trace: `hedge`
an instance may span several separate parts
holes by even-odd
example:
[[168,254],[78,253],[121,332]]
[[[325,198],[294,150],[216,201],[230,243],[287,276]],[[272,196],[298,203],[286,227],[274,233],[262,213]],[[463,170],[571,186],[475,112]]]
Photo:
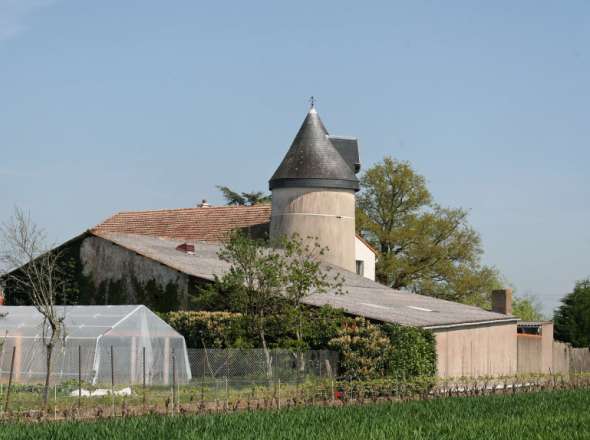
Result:
[[239,313],[225,312],[191,311],[178,311],[161,314],[161,317],[177,331],[185,337],[187,347],[196,348],[201,348],[204,346],[208,348],[233,348],[237,347],[250,348],[251,344],[247,337],[242,317]]
[[434,376],[436,372],[436,350],[435,339],[432,332],[414,327],[409,327],[392,324],[375,324],[359,316],[351,323],[343,325],[337,336],[329,341],[329,347],[340,352],[340,372],[342,376],[357,380],[373,379],[382,377],[413,378],[427,376]]
[[[340,362],[339,371],[342,376],[353,379],[370,379],[390,377],[405,379],[436,375],[436,348],[434,335],[429,330],[392,324],[373,323],[361,317],[353,318],[345,317],[342,311],[326,307],[307,309],[309,325],[306,329],[305,338],[309,349],[331,349],[340,352]],[[199,348],[257,348],[261,345],[258,336],[248,329],[247,321],[241,314],[221,311],[178,311],[161,314],[162,318],[184,336],[188,347]],[[269,328],[270,347],[294,348],[294,339],[281,328],[279,321]]]

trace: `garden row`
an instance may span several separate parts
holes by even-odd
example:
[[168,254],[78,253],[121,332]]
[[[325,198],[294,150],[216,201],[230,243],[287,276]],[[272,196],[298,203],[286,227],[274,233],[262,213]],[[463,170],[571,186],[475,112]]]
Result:
[[146,416],[109,419],[87,422],[73,420],[60,423],[41,422],[37,423],[7,422],[0,428],[0,439],[68,439],[72,438],[99,439],[201,439],[281,439],[304,438],[309,440],[362,438],[381,439],[402,438],[425,439],[479,439],[483,438],[508,439],[553,438],[584,439],[589,437],[590,413],[586,410],[590,405],[590,393],[587,389],[536,392],[466,398],[452,398],[400,403],[372,404],[361,406],[292,408],[279,411],[260,411],[203,415],[166,416],[151,414]]
[[566,375],[534,375],[494,378],[439,380],[427,377],[415,378],[411,380],[390,378],[364,381],[340,380],[307,380],[301,383],[283,383],[279,380],[265,383],[213,381],[180,386],[174,389],[167,387],[132,387],[125,393],[98,395],[94,397],[78,397],[75,384],[65,384],[54,388],[54,395],[47,412],[43,411],[41,404],[42,386],[19,386],[13,390],[10,409],[0,414],[3,420],[54,420],[136,416],[147,414],[209,414],[223,412],[264,410],[314,406],[352,406],[378,403],[418,400],[434,400],[460,396],[507,395],[560,390],[590,390],[590,374]]

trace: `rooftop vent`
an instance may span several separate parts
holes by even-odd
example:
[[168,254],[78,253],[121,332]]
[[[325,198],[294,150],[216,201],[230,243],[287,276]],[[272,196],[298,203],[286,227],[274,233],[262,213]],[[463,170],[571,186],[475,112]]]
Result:
[[197,207],[202,208],[207,208],[211,206],[207,201],[206,199],[203,199],[202,202],[197,205]]
[[183,243],[176,247],[176,250],[190,255],[194,255],[195,251],[195,244]]

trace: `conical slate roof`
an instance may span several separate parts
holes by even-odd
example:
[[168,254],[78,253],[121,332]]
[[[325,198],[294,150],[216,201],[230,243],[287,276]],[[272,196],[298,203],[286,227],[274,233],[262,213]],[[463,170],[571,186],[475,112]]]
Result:
[[359,190],[359,182],[352,169],[336,149],[328,137],[328,133],[314,107],[312,107],[307,115],[290,148],[269,182],[269,189],[291,187],[302,187],[335,188]]

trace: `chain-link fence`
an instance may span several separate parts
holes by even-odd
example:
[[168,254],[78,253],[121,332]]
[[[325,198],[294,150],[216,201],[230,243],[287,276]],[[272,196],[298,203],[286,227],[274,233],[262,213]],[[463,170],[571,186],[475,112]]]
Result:
[[337,376],[338,356],[337,352],[322,350],[299,352],[274,349],[270,350],[256,349],[241,350],[237,349],[188,349],[189,362],[193,380],[228,378],[233,381],[240,380],[245,381],[252,380],[253,382],[270,379],[275,380],[281,379],[285,382],[303,380],[308,377],[329,378]]
[[138,362],[137,368],[139,377],[144,377],[143,381],[131,380],[129,375],[120,373],[117,367],[117,350],[109,350],[110,368],[102,377],[100,382],[89,381],[83,373],[83,352],[79,349],[78,372],[65,377],[60,370],[52,371],[46,406],[44,402],[45,388],[43,384],[44,374],[39,374],[36,382],[31,375],[23,376],[18,370],[20,366],[14,362],[16,350],[12,349],[12,361],[0,377],[0,415],[24,415],[29,418],[39,414],[52,414],[55,418],[80,417],[97,417],[130,413],[156,412],[193,411],[245,408],[280,404],[314,388],[322,381],[332,381],[337,377],[338,353],[325,350],[298,352],[275,349],[268,350],[258,349],[191,349],[187,351],[188,365],[192,379],[188,381],[179,378],[179,367],[185,368],[184,356],[180,358],[171,350],[164,380],[158,385],[151,384],[147,378],[145,362]]

